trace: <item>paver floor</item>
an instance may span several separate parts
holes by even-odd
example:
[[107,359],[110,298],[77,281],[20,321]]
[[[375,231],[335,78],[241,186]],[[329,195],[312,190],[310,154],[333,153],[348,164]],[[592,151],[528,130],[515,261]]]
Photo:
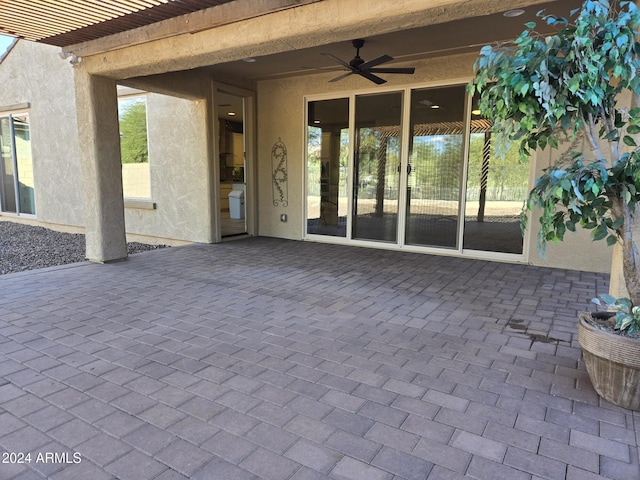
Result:
[[409,479],[552,480],[639,479],[640,415],[599,400],[586,375],[576,337],[576,317],[594,295],[607,291],[607,275],[453,258],[262,238],[213,245],[194,245],[139,254],[124,262],[102,265],[87,263],[1,276],[0,291],[0,479],[157,479],[374,480]]

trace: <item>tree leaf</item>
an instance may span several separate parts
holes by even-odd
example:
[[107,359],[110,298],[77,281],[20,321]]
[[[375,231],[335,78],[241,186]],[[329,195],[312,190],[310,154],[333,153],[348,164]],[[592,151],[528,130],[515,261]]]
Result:
[[627,314],[623,314],[617,318],[618,322],[617,320],[616,328],[623,331],[629,328],[629,327],[633,321],[634,320],[632,315]]
[[614,307],[616,308],[625,310],[630,311],[633,306],[632,301],[628,298],[623,298],[625,297],[621,298],[617,298],[614,303]]
[[482,47],[480,51],[480,54],[484,56],[490,56],[493,51],[492,47],[490,45],[486,45]]
[[592,232],[592,237],[594,241],[602,240],[608,236],[608,231],[606,225],[607,224],[602,223],[602,224]]

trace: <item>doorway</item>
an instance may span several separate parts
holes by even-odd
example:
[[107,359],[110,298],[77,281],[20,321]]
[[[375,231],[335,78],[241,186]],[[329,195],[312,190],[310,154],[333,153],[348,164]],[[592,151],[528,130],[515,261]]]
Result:
[[477,99],[468,96],[464,85],[406,89],[307,102],[307,237],[334,242],[375,243],[389,248],[466,253],[490,252],[505,255],[523,255],[523,239],[519,227],[519,213],[528,191],[529,167],[520,162],[515,147],[503,155],[496,155],[489,121],[477,112]]
[[222,238],[247,235],[247,183],[246,128],[245,124],[246,114],[245,97],[218,89],[215,96],[217,116],[219,171],[220,232]]

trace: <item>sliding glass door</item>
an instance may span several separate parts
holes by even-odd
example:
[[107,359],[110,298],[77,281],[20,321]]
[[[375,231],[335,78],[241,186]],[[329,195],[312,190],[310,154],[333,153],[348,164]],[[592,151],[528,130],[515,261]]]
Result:
[[464,249],[517,254],[522,254],[523,250],[519,216],[528,194],[529,164],[521,162],[516,141],[503,155],[496,155],[495,139],[491,132],[491,123],[485,118],[480,116],[477,106],[478,99],[474,97],[473,101],[469,148],[464,223]]
[[348,194],[347,180],[348,176],[349,128],[349,99],[343,98],[323,101],[309,102],[308,107],[307,136],[307,233],[312,234],[342,237],[346,237]]
[[505,158],[495,155],[490,122],[475,111],[475,99],[469,98],[464,85],[404,90],[308,102],[307,137],[307,234],[337,237],[356,242],[378,242],[417,249],[445,249],[458,252],[475,251],[523,254],[523,241],[516,218],[528,191],[529,168],[515,160],[516,156],[509,152]]
[[352,238],[392,242],[397,242],[398,222],[398,195],[400,184],[401,159],[400,155],[401,141],[400,133],[402,114],[402,93],[391,93],[387,94],[360,96],[356,98],[355,125],[355,144],[353,229]]
[[411,106],[410,159],[408,171],[405,241],[408,244],[457,248],[461,200],[460,196],[464,156],[464,139],[465,96],[463,85],[445,88],[414,90],[411,97]]

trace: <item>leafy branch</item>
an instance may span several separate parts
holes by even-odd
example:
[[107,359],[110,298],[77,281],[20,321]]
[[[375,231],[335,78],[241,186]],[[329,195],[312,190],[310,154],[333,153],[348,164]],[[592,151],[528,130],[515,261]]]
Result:
[[[633,1],[587,0],[566,19],[538,12],[538,17],[555,31],[552,35],[542,36],[536,30],[536,22],[525,23],[526,28],[514,41],[483,47],[475,64],[475,81],[468,86],[470,93],[480,92],[479,110],[493,121],[497,138],[502,145],[518,141],[521,160],[526,160],[537,150],[559,147],[560,142],[571,142],[570,153],[543,172],[530,193],[526,209],[521,217],[524,229],[532,212],[540,211],[539,251],[544,254],[546,244],[563,240],[567,231],[575,231],[577,226],[590,230],[593,240],[605,240],[609,246],[619,243],[623,246],[623,269],[627,288],[634,305],[640,305],[640,255],[633,237],[632,218],[640,198],[640,152],[636,139],[640,131],[640,108],[620,108],[622,94],[640,95],[640,45],[636,40],[640,19],[640,12]],[[583,139],[588,147],[578,149]]]

